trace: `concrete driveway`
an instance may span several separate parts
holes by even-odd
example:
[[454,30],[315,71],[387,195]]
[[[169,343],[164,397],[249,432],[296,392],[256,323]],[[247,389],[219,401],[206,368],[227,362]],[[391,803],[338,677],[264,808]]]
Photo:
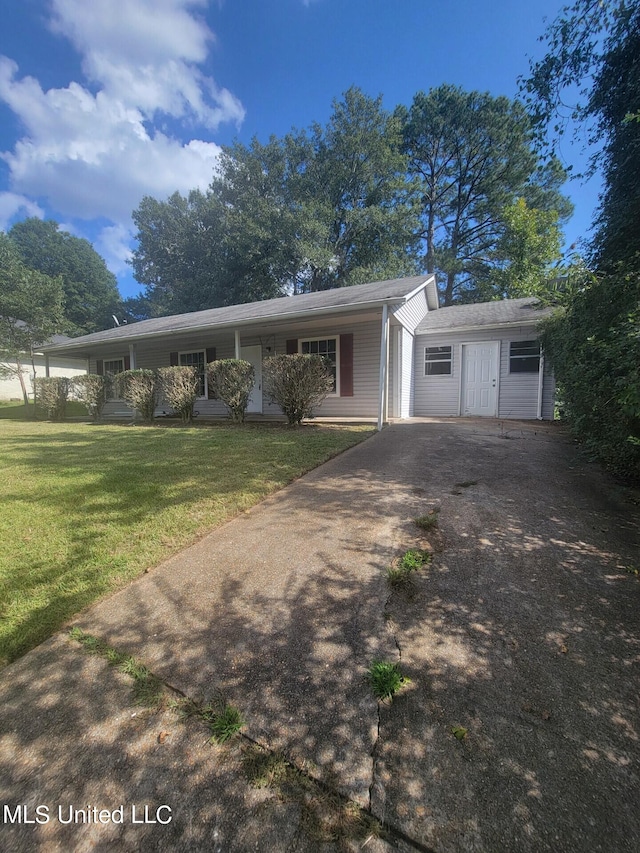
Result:
[[[0,803],[11,805],[13,821],[0,822],[0,848],[15,850],[284,850],[390,849],[446,851],[636,851],[640,845],[639,775],[640,597],[637,493],[618,486],[597,468],[584,462],[562,430],[550,424],[425,419],[394,425],[293,484],[80,616],[75,625],[139,659],[174,690],[199,702],[222,698],[240,709],[246,721],[244,742],[288,758],[307,780],[297,793],[282,786],[257,787],[248,781],[246,755],[239,746],[211,747],[202,726],[179,723],[170,711],[150,712],[132,706],[128,679],[60,634],[0,673]],[[365,677],[368,665],[377,657],[399,662],[411,682],[390,705],[375,702]],[[390,591],[384,573],[394,557],[413,546],[434,549],[434,561],[405,588]],[[57,807],[81,809],[124,807],[124,822],[60,822]],[[381,827],[382,839],[331,822],[331,809],[358,816],[371,811]],[[47,806],[49,821],[29,825],[15,821],[15,806]],[[153,817],[162,804],[171,809],[171,823],[133,823],[131,806]],[[439,529],[425,540],[412,519],[437,508]]]

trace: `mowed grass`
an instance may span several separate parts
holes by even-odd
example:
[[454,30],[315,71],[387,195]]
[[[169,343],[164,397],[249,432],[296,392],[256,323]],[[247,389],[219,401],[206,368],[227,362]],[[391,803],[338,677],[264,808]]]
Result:
[[371,434],[371,427],[310,425],[295,429],[272,425],[201,425],[189,428],[165,425],[154,427],[18,421],[0,419],[0,664],[10,662],[52,634],[70,617],[101,596],[112,591],[270,493]]

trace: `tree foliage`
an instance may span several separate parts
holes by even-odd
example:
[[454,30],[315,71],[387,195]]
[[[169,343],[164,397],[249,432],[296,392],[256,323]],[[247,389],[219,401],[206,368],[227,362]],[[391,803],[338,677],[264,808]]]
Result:
[[[598,215],[596,238],[587,259],[594,272],[582,275],[563,295],[565,312],[546,329],[545,344],[557,375],[573,429],[586,445],[615,471],[640,478],[640,125],[634,117],[640,113],[640,6],[620,0],[580,0],[564,8],[542,37],[548,47],[546,55],[531,67],[531,76],[522,84],[540,131],[548,131],[551,146],[566,129],[566,118],[577,120],[588,129],[591,141],[596,147],[591,167],[601,166],[605,183]],[[580,97],[568,117],[563,106],[573,87]]]
[[508,251],[513,247],[520,254],[522,245],[513,245],[516,213],[522,226],[524,211],[513,207],[522,199],[538,237],[546,243],[546,250],[531,258],[527,266],[527,277],[531,280],[535,272],[542,282],[552,261],[557,259],[558,223],[572,212],[571,203],[558,191],[566,176],[556,159],[543,166],[534,150],[530,120],[520,103],[504,98],[444,85],[425,93],[417,93],[410,108],[398,108],[397,114],[403,122],[404,150],[409,158],[409,170],[419,183],[422,202],[420,236],[424,249],[424,263],[427,271],[439,274],[443,304],[514,295],[522,289],[516,275],[507,276],[512,259]]
[[33,371],[33,353],[53,335],[61,331],[63,323],[63,305],[64,295],[61,281],[30,269],[23,264],[11,240],[4,234],[0,232],[0,362],[2,373],[16,375],[20,379],[25,406],[28,402],[28,389],[25,382],[26,364],[31,363]]
[[16,247],[25,266],[51,277],[60,277],[64,291],[65,332],[73,336],[99,331],[112,326],[112,315],[119,311],[120,299],[115,277],[107,268],[105,262],[89,242],[61,230],[55,221],[30,218],[15,224],[9,231],[9,236]]
[[640,274],[621,270],[597,276],[584,271],[574,284],[574,297],[567,299],[565,311],[546,324],[543,336],[544,350],[550,358],[559,384],[559,392],[574,432],[590,451],[618,474],[640,479]]
[[274,137],[264,144],[254,139],[248,147],[238,143],[224,149],[208,192],[193,191],[186,197],[176,193],[165,202],[146,197],[134,213],[138,243],[132,262],[135,276],[146,288],[142,298],[126,303],[134,318],[234,304],[418,272],[413,250],[418,223],[414,203],[414,187],[406,173],[406,160],[400,149],[399,120],[382,109],[381,98],[371,99],[354,87],[337,103],[326,127],[315,124],[307,131],[293,131],[281,139]]
[[271,401],[276,403],[285,415],[290,425],[299,424],[303,418],[312,416],[314,408],[322,402],[333,388],[333,378],[322,356],[293,354],[272,356],[264,360],[265,382],[267,393]]

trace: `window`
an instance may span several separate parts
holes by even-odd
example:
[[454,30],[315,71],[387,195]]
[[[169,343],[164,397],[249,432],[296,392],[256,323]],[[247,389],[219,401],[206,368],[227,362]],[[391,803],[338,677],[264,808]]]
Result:
[[204,350],[195,352],[187,352],[179,353],[179,364],[182,366],[192,366],[196,368],[198,379],[198,397],[203,398],[207,397],[206,370],[206,358]]
[[510,343],[510,354],[509,369],[510,373],[536,373],[539,371],[540,355],[540,342],[535,340],[513,342]]
[[300,341],[300,353],[305,354],[320,355],[325,361],[333,377],[333,393],[337,393],[338,359],[337,338],[330,338],[328,339],[312,339]]
[[437,346],[435,347],[425,347],[425,376],[442,375],[451,375],[452,371],[452,346]]
[[105,375],[109,374],[114,375],[119,373],[124,372],[124,361],[121,357],[120,359],[104,360],[103,365],[103,371]]
[[106,380],[105,387],[105,399],[109,400],[118,399],[117,390],[114,380],[115,375],[124,372],[125,366],[123,358],[119,358],[102,361],[102,368],[98,362],[98,373],[102,372]]

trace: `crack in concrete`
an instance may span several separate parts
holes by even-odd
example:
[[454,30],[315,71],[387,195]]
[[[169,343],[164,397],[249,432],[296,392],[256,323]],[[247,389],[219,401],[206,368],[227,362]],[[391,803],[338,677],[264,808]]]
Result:
[[[381,717],[380,712],[380,702],[377,702],[377,734],[371,754],[373,761],[372,783],[369,789],[368,806],[364,807],[342,792],[300,767],[292,760],[281,753],[277,752],[246,734],[238,732],[239,738],[246,743],[263,751],[270,756],[282,759],[291,771],[295,773],[322,792],[357,810],[375,824],[378,837],[397,849],[400,841],[419,853],[438,853],[432,848],[428,847],[405,833],[399,828],[374,813],[372,807],[372,792],[375,781],[375,756],[379,741]],[[190,698],[185,692],[147,670],[149,676],[157,680],[168,692],[179,696],[197,708],[202,706]],[[69,637],[80,644],[86,654],[97,654],[109,663],[109,659],[105,652],[116,651],[100,640],[100,648],[87,649],[77,637]],[[195,718],[199,718],[196,713]]]

